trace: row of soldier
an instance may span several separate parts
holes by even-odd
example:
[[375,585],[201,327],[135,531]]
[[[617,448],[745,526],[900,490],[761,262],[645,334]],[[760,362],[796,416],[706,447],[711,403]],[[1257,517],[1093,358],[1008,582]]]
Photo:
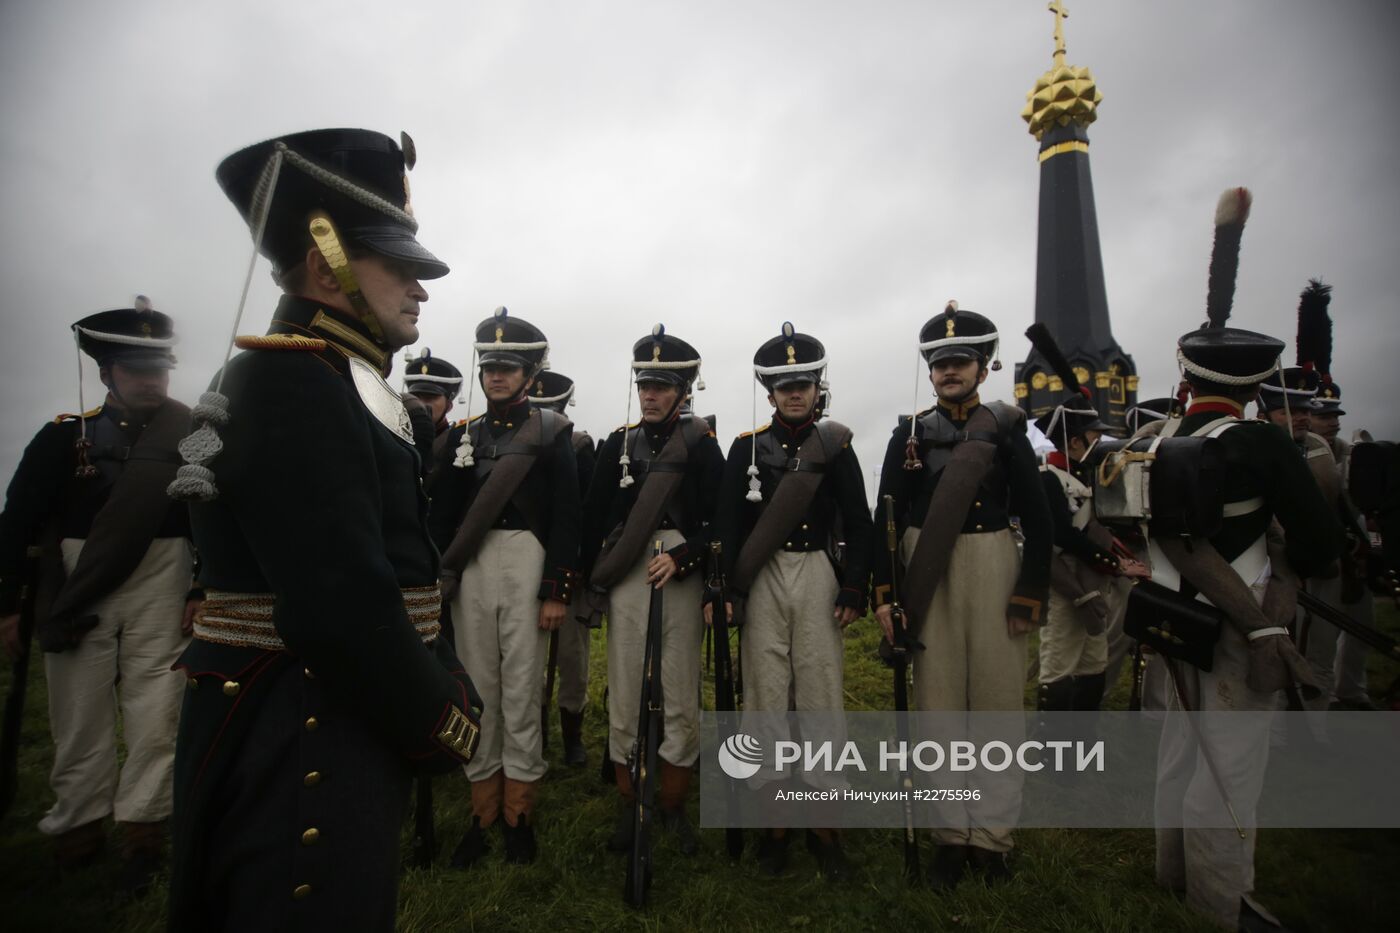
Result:
[[[156,870],[173,805],[170,928],[329,925],[392,928],[402,819],[411,774],[466,770],[472,819],[451,860],[464,867],[487,855],[497,825],[508,862],[535,858],[537,785],[544,773],[541,675],[556,636],[565,760],[581,765],[589,628],[607,618],[608,755],[624,802],[636,791],[625,763],[633,746],[650,591],[665,591],[659,811],[684,853],[699,849],[685,806],[698,751],[704,557],[718,539],[739,628],[748,709],[841,710],[844,629],[871,608],[887,640],[899,642],[898,597],[915,611],[924,648],[913,659],[915,709],[1021,710],[1029,632],[1041,629],[1040,702],[1044,709],[1097,709],[1132,580],[1146,577],[1209,593],[1183,561],[1091,522],[1084,465],[1104,426],[1063,365],[1068,397],[1031,429],[1017,407],[979,398],[1001,338],[991,319],[951,303],[918,334],[937,405],[899,421],[885,452],[875,519],[900,528],[903,581],[882,560],[850,429],[822,416],[826,359],[822,342],[787,325],[754,354],[754,371],[774,408],[770,422],[721,449],[710,423],[689,410],[702,359],[694,347],[658,326],[631,347],[639,419],[594,444],[563,415],[573,383],[546,368],[549,346],[542,330],[502,309],[478,325],[469,373],[425,353],[410,362],[402,394],[386,382],[396,352],[415,343],[425,281],[449,270],[417,241],[405,176],[418,157],[411,142],[360,130],[320,130],[269,140],[229,156],[216,173],[285,291],[267,334],[246,337],[193,410],[165,397],[174,335],[170,319],[141,303],[74,324],[79,347],[97,360],[108,395],[102,407],[45,426],[17,469],[0,526],[3,636],[18,654],[26,548],[38,554],[29,607],[49,677],[56,802],[42,822],[65,866],[95,859],[109,814],[119,826],[128,886],[140,891]],[[1270,575],[1257,561],[1274,518],[1286,537],[1275,557],[1304,578],[1325,575],[1345,547],[1333,451],[1243,416],[1249,400],[1334,425],[1341,408],[1314,409],[1312,371],[1278,370],[1282,341],[1225,326],[1234,284],[1213,272],[1209,323],[1178,343],[1188,398],[1138,405],[1141,433],[1214,435],[1228,451],[1226,529],[1210,539],[1233,580],[1262,594]],[[1272,919],[1251,901],[1253,836],[1230,845],[1217,830],[1159,831],[1159,880],[1225,927],[1267,928]],[[1288,632],[1247,613],[1216,644],[1214,672],[1185,670],[1165,705],[1270,709],[1278,691],[1256,689],[1260,647],[1291,658]],[[1010,877],[1016,787],[998,816],[935,832],[931,885],[946,890],[973,873],[994,882]],[[1163,743],[1159,807],[1201,792],[1207,761],[1178,731]],[[813,830],[809,842],[825,875],[837,880],[850,871],[836,830]],[[765,871],[782,872],[791,834],[765,831],[756,854]],[[453,425],[449,409],[462,384],[485,395],[485,414]],[[113,689],[119,670],[127,759],[118,776]],[[1240,768],[1262,767],[1263,746],[1213,750]],[[608,847],[630,845],[626,805]],[[1364,687],[1337,687],[1342,700],[1363,701]]]

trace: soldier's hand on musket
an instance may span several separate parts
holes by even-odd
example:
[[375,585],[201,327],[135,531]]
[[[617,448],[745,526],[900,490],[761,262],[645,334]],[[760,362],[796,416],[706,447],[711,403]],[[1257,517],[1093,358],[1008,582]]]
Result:
[[879,607],[875,610],[876,619],[880,626],[885,639],[892,644],[894,643],[893,613],[891,605],[886,604]]
[[551,599],[542,602],[539,613],[539,628],[548,631],[553,631],[559,628],[566,618],[567,610],[566,604],[560,601]]
[[859,615],[855,608],[847,606],[837,606],[834,612],[834,618],[838,621],[841,628],[844,629],[858,619]]
[[1150,579],[1151,575],[1150,569],[1144,562],[1128,558],[1119,558],[1119,571],[1121,575],[1135,579]]
[[648,574],[647,583],[662,588],[668,580],[674,576],[678,569],[675,561],[668,553],[663,553],[651,559],[646,570]]
[[[704,622],[707,627],[712,625],[713,621],[713,607],[711,602],[706,601],[702,608]],[[733,620],[733,603],[726,600],[726,621],[732,624]]]
[[19,635],[19,623],[20,617],[18,613],[0,616],[0,642],[3,646],[6,656],[13,661],[18,659],[22,652]]
[[181,633],[187,636],[191,634],[198,613],[202,607],[204,600],[203,598],[187,598],[182,616],[181,625]]

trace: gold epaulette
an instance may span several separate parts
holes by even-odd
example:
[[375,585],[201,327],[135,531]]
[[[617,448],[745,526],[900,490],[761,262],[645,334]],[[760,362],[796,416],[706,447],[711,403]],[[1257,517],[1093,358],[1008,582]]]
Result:
[[58,415],[52,420],[55,424],[73,420],[93,418],[99,415],[102,411],[102,406],[98,406],[82,414],[64,413]]
[[480,420],[486,416],[484,412],[476,416],[465,419],[459,423],[464,424],[471,424],[476,422]]
[[269,334],[267,335],[242,335],[235,338],[235,347],[244,350],[279,350],[318,351],[327,349],[328,343],[323,339],[292,334]]
[[753,431],[743,433],[739,435],[739,439],[750,437],[760,434],[771,429],[771,423],[762,426]]
[[465,418],[457,421],[452,424],[450,429],[453,428],[462,427],[468,424],[470,419],[465,419]]
[[621,433],[638,427],[642,423],[640,422],[630,424],[626,424],[616,429],[613,433]]

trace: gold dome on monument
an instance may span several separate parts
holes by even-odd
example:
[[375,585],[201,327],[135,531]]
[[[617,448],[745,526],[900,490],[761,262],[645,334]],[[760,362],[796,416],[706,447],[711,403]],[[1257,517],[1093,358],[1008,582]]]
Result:
[[1029,132],[1038,139],[1055,126],[1066,126],[1073,122],[1085,127],[1096,119],[1098,106],[1103,98],[1088,67],[1057,64],[1041,76],[1026,97],[1027,101],[1020,115],[1027,122]]
[[1054,63],[1048,71],[1042,74],[1026,97],[1027,102],[1020,115],[1027,122],[1029,132],[1038,139],[1055,126],[1067,126],[1072,122],[1085,127],[1096,119],[1098,106],[1103,98],[1088,67],[1065,65],[1065,46],[1061,22],[1068,17],[1069,12],[1061,0],[1052,0],[1047,9],[1055,15],[1055,40]]

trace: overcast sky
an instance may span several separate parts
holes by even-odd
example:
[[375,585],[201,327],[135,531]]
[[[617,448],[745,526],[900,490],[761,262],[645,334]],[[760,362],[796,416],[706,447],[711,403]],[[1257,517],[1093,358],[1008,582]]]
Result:
[[[466,368],[474,324],[501,304],[547,331],[555,369],[578,379],[577,423],[597,436],[623,421],[629,345],[659,320],[706,358],[698,411],[719,414],[722,445],[750,424],[751,353],[787,320],[827,342],[836,418],[852,425],[867,473],[876,467],[896,414],[911,410],[918,328],[950,298],[999,322],[1006,366],[983,395],[1008,398],[1034,305],[1038,148],[1019,117],[1025,93],[1051,62],[1053,20],[1042,0],[940,2],[723,0],[682,2],[414,3],[11,0],[0,5],[0,184],[4,338],[0,345],[0,480],[43,420],[78,406],[71,321],[146,294],[175,319],[182,338],[172,393],[191,404],[222,360],[248,256],[248,233],[212,178],[223,155],[276,134],[329,126],[360,126],[416,138],[420,162],[411,177],[421,241],[454,268],[449,277],[429,283],[420,344]],[[1292,342],[1298,293],[1312,275],[1334,284],[1335,374],[1347,393],[1345,427],[1400,436],[1396,287],[1400,244],[1400,184],[1397,180],[1400,4],[1347,2],[1068,0],[1068,62],[1092,67],[1104,97],[1090,150],[1114,335],[1138,362],[1144,397],[1164,394],[1175,383],[1174,339],[1202,321],[1214,202],[1227,185],[1251,186],[1256,205],[1244,238],[1234,324],[1275,334]],[[241,333],[263,332],[277,297],[262,259]]]

